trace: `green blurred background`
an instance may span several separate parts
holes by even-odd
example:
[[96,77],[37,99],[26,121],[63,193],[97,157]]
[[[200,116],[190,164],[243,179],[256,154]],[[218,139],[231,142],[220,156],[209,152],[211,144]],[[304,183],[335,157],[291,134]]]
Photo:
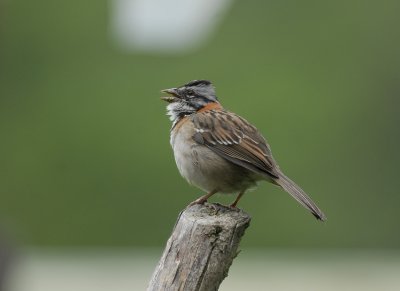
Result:
[[[267,138],[282,169],[308,192],[329,217],[327,223],[319,223],[284,192],[267,183],[243,197],[239,206],[252,215],[253,220],[241,247],[398,248],[400,244],[399,154],[400,32],[399,5],[397,1],[235,1],[210,37],[201,47],[185,53],[163,54],[123,51],[114,44],[110,32],[110,3],[106,1],[20,1],[2,0],[0,6],[0,219],[3,230],[18,243],[31,246],[112,246],[161,247],[165,243],[180,210],[203,193],[189,185],[179,176],[169,144],[170,123],[165,114],[165,104],[159,100],[161,89],[177,86],[193,79],[211,79],[216,86],[219,98],[225,107],[243,116],[257,126]],[[228,204],[234,197],[217,196],[212,200]]]

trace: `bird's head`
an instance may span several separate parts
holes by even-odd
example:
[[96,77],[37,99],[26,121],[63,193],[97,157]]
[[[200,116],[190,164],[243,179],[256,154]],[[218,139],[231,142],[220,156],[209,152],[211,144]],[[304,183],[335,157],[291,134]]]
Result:
[[167,107],[168,113],[172,121],[177,121],[178,119],[196,112],[205,106],[210,103],[218,103],[214,87],[210,81],[206,80],[194,80],[182,86],[176,88],[166,89],[161,91],[162,93],[166,93],[170,96],[161,97],[161,99],[169,103]]

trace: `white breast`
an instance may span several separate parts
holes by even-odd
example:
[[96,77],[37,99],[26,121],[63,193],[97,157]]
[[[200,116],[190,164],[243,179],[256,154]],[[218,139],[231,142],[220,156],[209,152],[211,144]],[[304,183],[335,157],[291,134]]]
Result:
[[188,182],[206,190],[208,190],[197,183],[199,172],[198,155],[196,154],[196,150],[194,150],[195,145],[192,138],[193,132],[193,125],[189,122],[182,121],[186,123],[171,133],[171,137],[170,142],[174,153],[176,164],[180,173]]
[[205,146],[197,144],[193,139],[193,135],[195,132],[193,125],[190,121],[186,121],[181,127],[179,123],[176,129],[171,132],[171,137],[170,141],[174,154],[177,166],[180,173],[189,183],[209,192],[217,189],[219,192],[228,193],[233,193],[255,186],[255,181],[246,169],[240,167],[235,165],[216,154]]

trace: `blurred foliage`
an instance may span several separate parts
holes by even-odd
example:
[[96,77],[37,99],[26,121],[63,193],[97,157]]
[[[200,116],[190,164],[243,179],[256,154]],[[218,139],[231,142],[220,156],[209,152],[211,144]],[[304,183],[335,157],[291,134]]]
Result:
[[[19,241],[32,245],[160,246],[165,243],[179,211],[203,193],[188,185],[178,174],[169,144],[170,123],[165,115],[165,105],[159,99],[159,90],[182,84],[193,79],[205,78],[213,81],[224,106],[243,116],[257,126],[269,140],[276,158],[287,174],[304,188],[327,214],[328,223],[319,223],[284,192],[267,183],[243,197],[240,206],[254,216],[243,245],[263,247],[400,247],[400,235],[398,228],[400,203],[398,169],[400,162],[399,110],[400,24],[398,1],[236,1],[210,40],[197,51],[183,55],[156,55],[121,52],[113,46],[109,33],[109,9],[107,1],[4,1],[0,4],[0,221]],[[212,200],[228,203],[234,196],[218,196]]]

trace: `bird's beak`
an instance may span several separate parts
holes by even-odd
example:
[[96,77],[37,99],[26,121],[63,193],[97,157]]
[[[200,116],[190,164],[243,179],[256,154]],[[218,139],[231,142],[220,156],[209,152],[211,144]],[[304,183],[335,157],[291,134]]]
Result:
[[163,100],[170,103],[178,101],[180,99],[178,93],[177,88],[170,88],[172,89],[167,89],[161,90],[162,93],[166,93],[170,95],[170,96],[159,97]]

